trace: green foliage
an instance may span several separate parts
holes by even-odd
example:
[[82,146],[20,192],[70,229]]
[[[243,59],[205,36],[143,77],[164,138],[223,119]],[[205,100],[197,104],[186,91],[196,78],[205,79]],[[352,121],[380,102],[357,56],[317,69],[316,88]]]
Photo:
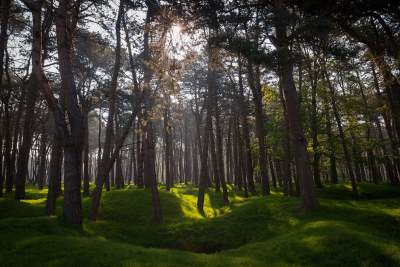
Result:
[[[300,200],[283,196],[275,190],[268,198],[256,197],[245,199],[230,188],[229,194],[231,205],[224,208],[221,195],[212,191],[208,192],[205,203],[205,217],[196,210],[197,188],[190,186],[176,186],[171,192],[159,191],[166,224],[156,225],[151,222],[151,204],[150,191],[130,188],[105,192],[101,208],[101,217],[96,223],[85,221],[83,231],[66,227],[59,218],[43,216],[46,190],[28,189],[28,200],[15,202],[11,194],[0,200],[0,266],[195,266],[396,266],[400,266],[400,234],[398,227],[400,216],[400,188],[383,185],[360,184],[360,199],[354,201],[348,184],[327,187],[319,192],[322,206],[312,213],[303,214],[299,209]],[[86,213],[90,199],[85,198],[83,204]],[[62,206],[62,199],[57,203]]]

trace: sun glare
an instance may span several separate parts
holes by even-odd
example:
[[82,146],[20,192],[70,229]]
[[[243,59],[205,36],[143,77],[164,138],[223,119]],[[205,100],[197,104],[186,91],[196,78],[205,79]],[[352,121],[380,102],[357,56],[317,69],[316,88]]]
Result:
[[171,34],[173,39],[179,38],[182,32],[182,28],[180,24],[174,24],[171,28]]
[[183,59],[187,51],[186,47],[187,48],[189,40],[189,36],[183,31],[183,28],[181,24],[177,23],[174,23],[169,30],[169,38],[168,36],[169,41],[167,41],[170,47],[169,52],[170,56],[171,56],[176,59]]

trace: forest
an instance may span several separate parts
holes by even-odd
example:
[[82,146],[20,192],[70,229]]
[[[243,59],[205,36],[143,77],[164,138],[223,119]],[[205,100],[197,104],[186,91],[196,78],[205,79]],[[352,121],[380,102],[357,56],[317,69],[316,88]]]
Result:
[[400,266],[400,3],[394,0],[74,0],[1,0],[0,43],[0,266]]

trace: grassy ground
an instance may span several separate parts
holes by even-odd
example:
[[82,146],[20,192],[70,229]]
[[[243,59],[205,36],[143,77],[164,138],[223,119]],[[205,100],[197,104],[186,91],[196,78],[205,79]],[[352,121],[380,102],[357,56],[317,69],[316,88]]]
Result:
[[[352,199],[350,188],[346,185],[331,186],[319,191],[321,206],[318,210],[305,214],[298,210],[299,200],[285,197],[276,192],[267,198],[255,197],[246,199],[230,191],[231,206],[222,207],[221,195],[211,191],[207,194],[204,217],[196,209],[196,189],[189,186],[173,188],[171,193],[160,190],[165,223],[161,226],[151,223],[151,208],[150,191],[129,188],[105,193],[101,208],[101,218],[95,223],[85,221],[83,231],[65,226],[60,218],[43,216],[46,190],[28,189],[28,199],[16,203],[11,194],[0,200],[0,266],[272,266],[400,266],[400,188],[362,184],[360,188],[361,196],[357,201]],[[85,215],[91,199],[85,197],[83,204]],[[57,205],[62,206],[62,198]]]

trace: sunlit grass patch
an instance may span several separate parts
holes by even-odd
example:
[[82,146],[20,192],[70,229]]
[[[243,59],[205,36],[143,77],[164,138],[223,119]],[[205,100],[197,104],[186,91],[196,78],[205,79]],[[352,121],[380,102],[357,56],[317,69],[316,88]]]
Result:
[[26,203],[33,205],[38,204],[42,204],[46,202],[46,198],[40,198],[36,199],[26,199],[20,200],[21,202]]

